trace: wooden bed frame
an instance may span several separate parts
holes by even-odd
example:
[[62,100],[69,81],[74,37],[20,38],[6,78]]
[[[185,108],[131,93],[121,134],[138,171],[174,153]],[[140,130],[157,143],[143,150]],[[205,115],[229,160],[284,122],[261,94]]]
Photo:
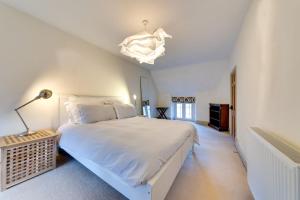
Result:
[[[129,185],[117,176],[109,171],[105,169],[91,161],[77,155],[68,149],[64,149],[65,151],[91,171],[122,194],[131,200],[163,200],[166,196],[174,181],[188,154],[193,148],[194,141],[191,135],[186,141],[168,161],[153,178],[150,179],[146,184],[135,187]],[[67,100],[69,95],[61,95],[59,101],[59,116],[61,125],[67,122],[67,116],[64,104]],[[121,97],[98,97],[80,96],[78,97],[87,98],[112,99],[121,99]]]

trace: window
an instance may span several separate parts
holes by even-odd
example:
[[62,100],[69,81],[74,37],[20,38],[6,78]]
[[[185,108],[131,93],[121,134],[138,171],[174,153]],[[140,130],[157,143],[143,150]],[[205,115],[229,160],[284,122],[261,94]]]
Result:
[[196,117],[195,114],[195,104],[193,103],[173,103],[172,109],[171,113],[172,112],[173,119],[183,120],[194,121]]
[[147,115],[150,119],[151,117],[151,113],[150,106],[147,106]]
[[176,106],[176,118],[178,119],[182,119],[183,114],[182,116],[183,111],[182,108],[183,108],[182,103],[177,103]]
[[143,115],[147,117],[151,118],[151,110],[149,105],[145,106],[143,106]]
[[194,97],[172,97],[171,102],[172,100],[171,114],[171,118],[174,119],[191,121],[195,121],[196,119],[196,107],[195,102],[196,104],[196,98]]
[[191,120],[192,118],[192,104],[190,103],[186,103],[185,106],[185,118]]

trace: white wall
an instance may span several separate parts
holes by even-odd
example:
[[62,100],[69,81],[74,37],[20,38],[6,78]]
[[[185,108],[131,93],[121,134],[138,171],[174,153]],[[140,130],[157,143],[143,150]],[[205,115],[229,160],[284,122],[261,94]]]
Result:
[[231,59],[231,66],[237,66],[237,140],[242,149],[243,153],[247,156],[247,136],[249,133],[249,127],[256,126],[275,133],[295,146],[300,148],[300,135],[299,131],[300,109],[300,58],[299,54],[300,50],[300,25],[299,21],[300,17],[300,0],[253,0],[252,5],[247,15]]
[[[54,97],[48,100],[41,100],[32,104],[21,111],[28,123],[32,129],[52,128],[57,125],[57,94],[78,94],[112,96],[123,96],[126,98],[131,97],[133,93],[138,95],[138,102],[140,98],[140,75],[152,78],[150,72],[102,50],[79,39],[47,25],[36,19],[7,7],[0,4],[0,66],[1,70],[0,77],[0,135],[22,132],[24,129],[21,123],[13,111],[14,108],[36,96],[41,89],[48,88],[54,91]],[[151,101],[155,104],[155,95]],[[156,91],[152,84],[153,91]]]
[[188,66],[184,66],[175,68],[163,69],[151,71],[151,73],[158,91],[158,104],[161,106],[170,106],[172,96],[196,96],[196,120],[201,121],[209,122],[209,103],[230,103],[230,70],[228,66],[228,61],[213,61],[215,62],[202,63]]

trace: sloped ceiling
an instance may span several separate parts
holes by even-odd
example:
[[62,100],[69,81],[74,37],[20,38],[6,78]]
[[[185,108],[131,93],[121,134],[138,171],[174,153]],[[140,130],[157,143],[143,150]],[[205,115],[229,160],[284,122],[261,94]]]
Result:
[[[40,19],[45,22],[67,32],[77,36],[114,54],[121,56],[118,45],[125,37],[144,30],[141,21],[147,18],[150,22],[148,29],[153,30],[159,27],[163,27],[166,31],[173,36],[173,39],[167,40],[166,51],[166,55],[157,59],[155,65],[149,65],[143,64],[142,66],[150,69],[155,69],[169,67],[175,67],[203,62],[228,58],[230,54],[242,23],[244,15],[248,8],[250,0],[75,0],[0,0],[1,2]],[[138,62],[130,58],[125,58],[127,59],[138,64]]]

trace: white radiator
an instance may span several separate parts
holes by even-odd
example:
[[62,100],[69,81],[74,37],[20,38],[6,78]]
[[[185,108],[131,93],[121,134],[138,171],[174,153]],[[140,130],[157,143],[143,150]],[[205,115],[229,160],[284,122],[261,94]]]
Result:
[[256,200],[300,200],[300,152],[286,143],[268,134],[257,128],[252,128],[249,137],[249,142],[247,145],[247,170],[248,182],[253,195]]

